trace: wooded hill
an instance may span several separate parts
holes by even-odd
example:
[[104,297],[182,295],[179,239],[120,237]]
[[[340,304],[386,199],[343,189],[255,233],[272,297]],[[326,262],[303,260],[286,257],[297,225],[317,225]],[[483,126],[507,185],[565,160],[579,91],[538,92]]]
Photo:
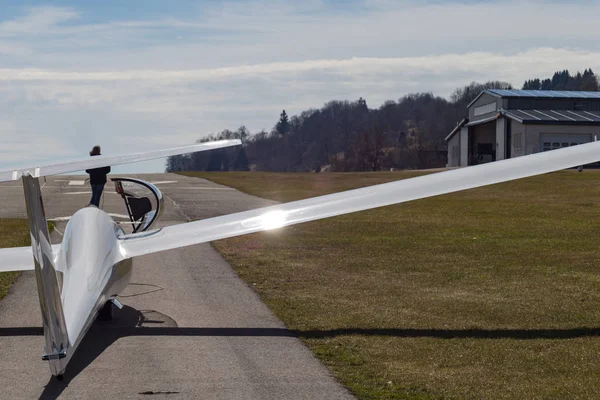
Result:
[[[393,169],[418,169],[444,167],[446,163],[446,144],[444,139],[460,120],[466,116],[468,104],[482,91],[487,88],[514,89],[508,82],[491,81],[483,84],[475,83],[455,90],[448,99],[428,93],[408,94],[396,101],[389,100],[376,109],[370,109],[365,99],[361,98],[355,101],[330,101],[319,109],[311,109],[290,117],[283,111],[271,132],[263,131],[252,134],[243,126],[234,131],[225,130],[201,139],[197,142],[237,138],[242,139],[243,147],[218,150],[186,156],[169,157],[166,166],[167,172],[184,171],[206,171],[253,170],[282,172],[333,171],[371,171]],[[556,72],[551,79],[533,79],[525,82],[522,89],[549,90],[576,90],[599,91],[598,79],[590,68],[571,76],[567,70]]]

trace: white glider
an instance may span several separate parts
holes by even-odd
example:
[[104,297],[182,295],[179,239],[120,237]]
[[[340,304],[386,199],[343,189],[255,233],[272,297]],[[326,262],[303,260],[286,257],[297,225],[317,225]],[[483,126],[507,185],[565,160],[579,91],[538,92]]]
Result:
[[175,225],[155,230],[149,230],[159,216],[162,202],[160,192],[154,185],[137,180],[128,180],[146,185],[156,196],[158,210],[149,212],[143,200],[125,192],[120,181],[116,180],[116,190],[125,198],[135,232],[127,235],[108,214],[96,207],[87,207],[76,212],[70,219],[65,230],[63,242],[59,245],[50,245],[46,219],[44,214],[38,177],[153,158],[236,145],[239,141],[222,141],[187,147],[119,157],[94,157],[86,160],[29,169],[16,169],[0,173],[0,181],[22,179],[32,240],[32,247],[0,249],[0,271],[35,270],[44,327],[46,359],[50,362],[51,373],[60,379],[68,363],[88,329],[101,311],[119,304],[116,298],[128,284],[131,276],[133,257],[211,241],[419,199],[542,174],[595,162],[600,160],[600,141],[556,150],[357,189],[203,220]]

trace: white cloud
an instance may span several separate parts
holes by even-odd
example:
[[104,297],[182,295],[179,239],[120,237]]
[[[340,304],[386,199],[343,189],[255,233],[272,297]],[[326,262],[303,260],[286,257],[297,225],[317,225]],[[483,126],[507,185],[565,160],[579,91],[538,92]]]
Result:
[[[534,76],[547,76],[559,69],[577,70],[600,64],[600,52],[567,49],[539,48],[511,54],[484,52],[460,54],[447,54],[425,57],[373,58],[358,58],[267,63],[232,67],[179,70],[128,70],[96,72],[63,71],[40,69],[0,69],[0,82],[10,83],[0,89],[7,97],[21,95],[24,100],[31,102],[82,105],[120,101],[148,104],[162,103],[165,112],[176,111],[164,100],[175,101],[174,107],[197,108],[202,97],[208,96],[206,103],[230,102],[244,93],[249,87],[251,93],[261,93],[256,86],[263,86],[264,91],[293,86],[295,96],[304,92],[320,91],[327,100],[327,93],[336,96],[335,88],[342,86],[358,88],[369,87],[384,89],[389,84],[401,90],[398,95],[404,94],[408,79],[423,78],[416,83],[426,90],[431,90],[442,95],[448,95],[450,90],[472,80],[507,80],[518,86],[525,80]],[[151,107],[150,112],[158,112],[160,107]],[[455,81],[454,76],[460,78],[460,83]],[[470,77],[466,82],[464,76]]]
[[[158,19],[122,20],[117,19],[85,24],[85,12],[79,13],[69,9],[57,8],[37,9],[25,18],[0,23],[0,36],[3,26],[17,25],[23,32],[35,32],[35,41],[28,36],[21,37],[23,44],[36,50],[28,57],[21,57],[17,60],[25,65],[66,68],[75,65],[81,70],[140,69],[149,67],[175,69],[187,69],[321,59],[345,59],[351,57],[403,57],[426,56],[443,53],[462,53],[475,51],[512,52],[537,47],[584,47],[594,50],[600,49],[596,40],[596,16],[600,14],[600,4],[596,2],[577,3],[548,1],[468,2],[450,2],[368,1],[363,4],[361,12],[344,11],[344,5],[334,9],[319,1],[290,3],[279,1],[251,1],[219,4],[203,4],[201,9],[184,18],[166,15]],[[32,23],[41,18],[43,23]]]
[[45,34],[50,29],[64,22],[74,19],[78,17],[78,13],[69,8],[57,7],[36,7],[28,9],[24,16],[11,20],[0,22],[0,36],[34,35]]
[[26,47],[21,44],[16,44],[9,41],[0,41],[0,55],[7,56],[27,56],[32,54],[32,50]]

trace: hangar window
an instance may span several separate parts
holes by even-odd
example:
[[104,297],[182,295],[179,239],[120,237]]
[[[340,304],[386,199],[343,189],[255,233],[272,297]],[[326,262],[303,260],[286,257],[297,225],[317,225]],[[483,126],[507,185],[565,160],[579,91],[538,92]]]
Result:
[[547,151],[555,149],[564,148],[572,146],[577,145],[577,143],[560,142],[554,142],[552,143],[548,142],[543,142],[542,147],[542,151]]
[[549,142],[544,142],[543,145],[543,151],[547,151],[552,150],[551,143]]

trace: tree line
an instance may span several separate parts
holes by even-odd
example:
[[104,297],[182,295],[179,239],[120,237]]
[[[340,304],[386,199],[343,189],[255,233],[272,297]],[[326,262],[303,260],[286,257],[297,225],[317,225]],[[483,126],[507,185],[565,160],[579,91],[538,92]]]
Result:
[[571,75],[568,70],[559,71],[554,74],[552,78],[542,79],[537,78],[526,81],[523,86],[523,90],[550,90],[585,91],[599,91],[600,88],[598,79],[591,68],[586,70],[582,73],[578,71],[575,75]]
[[[365,99],[361,98],[355,101],[331,101],[318,109],[310,109],[290,118],[284,109],[270,132],[264,130],[251,134],[246,127],[242,126],[236,130],[225,130],[201,139],[197,142],[227,139],[241,139],[243,146],[167,158],[166,172],[185,171],[241,171],[252,170],[281,172],[338,171],[372,171],[393,169],[417,169],[443,167],[446,163],[446,148],[445,137],[467,113],[467,105],[484,89],[514,89],[510,83],[498,81],[491,81],[482,84],[474,82],[454,91],[448,99],[428,93],[417,93],[405,95],[396,101],[390,100],[374,110],[369,108]],[[525,82],[522,88],[541,90],[598,90],[598,80],[590,68],[571,76],[568,71],[557,72],[551,79],[533,79]]]

